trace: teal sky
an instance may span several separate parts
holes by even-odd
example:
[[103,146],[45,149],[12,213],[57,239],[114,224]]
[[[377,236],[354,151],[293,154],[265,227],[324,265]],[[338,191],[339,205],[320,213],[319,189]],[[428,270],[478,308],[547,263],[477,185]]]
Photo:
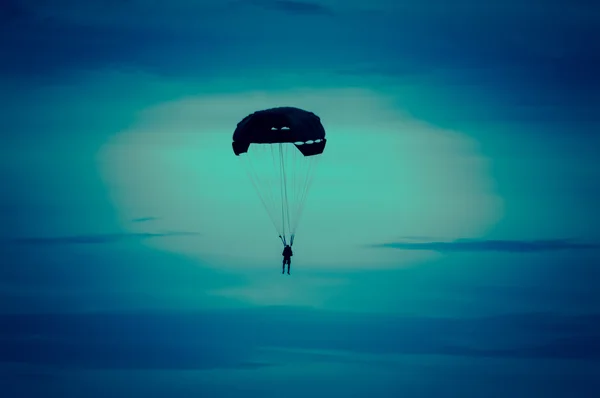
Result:
[[[298,311],[297,331],[310,337],[282,341],[276,353],[267,350],[264,361],[289,361],[299,374],[316,376],[309,366],[329,366],[331,379],[321,380],[325,389],[345,374],[358,374],[348,391],[366,391],[374,385],[391,386],[400,362],[416,374],[395,390],[414,397],[429,363],[442,373],[457,368],[457,379],[488,365],[464,352],[458,360],[435,344],[409,355],[391,342],[366,349],[355,339],[341,349],[359,358],[351,366],[338,350],[335,338],[320,340],[311,334],[323,314],[363,314],[350,326],[330,325],[332,330],[388,331],[369,316],[415,317],[414,322],[439,317],[468,322],[453,332],[452,343],[467,341],[472,327],[482,333],[472,345],[516,344],[521,348],[538,341],[561,341],[542,320],[534,333],[516,328],[510,343],[467,323],[479,317],[518,317],[540,314],[575,327],[577,316],[589,317],[588,335],[597,333],[600,298],[596,285],[599,278],[600,116],[600,50],[596,41],[599,7],[585,2],[507,2],[497,3],[447,2],[349,1],[171,1],[164,3],[67,2],[11,1],[0,14],[0,173],[3,188],[0,200],[0,313],[5,321],[24,314],[171,313],[187,312],[263,314],[269,322],[287,322],[274,305]],[[230,144],[237,122],[254,110],[291,105],[319,114],[329,139],[311,188],[295,242],[291,276],[280,274],[282,244]],[[522,391],[543,391],[541,378],[577,368],[570,380],[590,380],[599,369],[581,365],[579,356],[560,345],[551,355],[574,355],[576,364],[536,358],[536,374],[528,374]],[[291,371],[277,367],[256,371],[233,371],[240,384],[260,392],[263,381]],[[213,388],[230,373],[218,371],[196,377],[177,375],[178,382]],[[386,346],[394,356],[389,374],[368,365]],[[506,369],[526,369],[516,353],[490,374],[520,376]],[[85,372],[72,391],[84,391],[99,380]],[[20,320],[7,334],[6,345],[21,339]],[[251,345],[270,345],[256,337],[240,343],[240,353]],[[336,365],[322,365],[320,349],[334,356]],[[590,338],[572,346],[598,353]],[[153,381],[159,391],[171,382],[166,375]],[[170,333],[158,327],[149,338],[164,338]],[[484,386],[462,396],[483,396]],[[123,386],[106,374],[116,392]],[[421,356],[431,348],[436,360]],[[225,343],[207,333],[216,346]],[[426,390],[436,396],[442,386]]]
[[[405,283],[403,273],[438,267],[455,279],[488,285],[547,284],[550,289],[566,289],[556,282],[562,272],[581,279],[582,289],[591,288],[581,270],[551,271],[562,244],[572,258],[594,259],[595,250],[578,250],[560,239],[595,243],[594,218],[598,192],[593,145],[597,139],[594,134],[561,134],[554,123],[544,135],[543,123],[471,121],[456,129],[420,119],[399,104],[411,101],[411,90],[391,79],[384,90],[376,83],[362,87],[332,87],[335,76],[325,84],[297,74],[280,89],[260,90],[250,83],[215,83],[204,93],[189,94],[195,82],[185,86],[176,79],[108,72],[100,82],[96,71],[86,79],[72,80],[64,84],[28,88],[29,113],[35,111],[37,118],[26,118],[24,108],[13,105],[12,118],[20,118],[23,133],[7,140],[4,171],[16,188],[3,197],[9,222],[3,232],[7,239],[65,239],[65,245],[51,245],[43,250],[92,253],[96,256],[118,256],[117,245],[181,256],[198,268],[249,279],[244,287],[207,289],[216,296],[263,304],[306,304],[328,307],[329,284],[349,284],[355,272],[377,272],[382,269],[397,270],[398,283]],[[268,277],[280,261],[280,242],[250,182],[230,149],[231,133],[239,119],[253,110],[288,104],[310,109],[321,116],[330,141],[318,170],[299,229],[294,260],[296,285],[282,287]],[[556,239],[555,245],[535,253],[502,253],[505,249],[442,253],[438,250],[398,250],[369,247],[392,242],[450,242],[458,239],[503,240],[522,242]],[[130,235],[134,240],[98,245],[76,245],[68,237],[114,234]],[[390,301],[377,300],[373,309],[397,312],[397,290],[391,286]],[[425,84],[421,98],[431,92],[431,108],[437,111],[436,88]],[[187,231],[198,235],[142,238],[135,234],[166,234]],[[342,288],[335,307],[352,308]],[[210,306],[198,291],[192,302]],[[53,134],[40,134],[38,125],[52,127]],[[531,268],[538,269],[535,282],[527,278]],[[467,102],[467,96],[459,85],[456,96]],[[317,292],[309,297],[301,293],[309,286]],[[139,100],[133,93],[135,87],[143,87]],[[165,99],[142,106],[157,96]],[[380,283],[370,287],[382,294]],[[482,262],[509,265],[482,266]],[[146,294],[157,293],[154,284]],[[123,91],[134,99],[122,99]],[[115,266],[114,272],[129,272]],[[502,273],[502,283],[493,275]],[[450,90],[442,85],[438,92]]]

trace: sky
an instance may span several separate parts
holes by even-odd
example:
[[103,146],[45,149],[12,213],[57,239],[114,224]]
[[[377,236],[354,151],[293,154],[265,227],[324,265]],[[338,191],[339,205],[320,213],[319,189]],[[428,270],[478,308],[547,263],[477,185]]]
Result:
[[[599,7],[590,1],[425,2],[332,0],[138,1],[7,0],[0,9],[0,170],[3,188],[0,198],[0,387],[9,397],[46,396],[263,396],[461,396],[596,396],[600,388],[600,294],[596,288],[600,261],[600,163],[600,80]],[[243,168],[230,147],[235,124],[255,110],[292,105],[319,115],[328,139],[297,230],[291,275],[280,275],[281,242]]]

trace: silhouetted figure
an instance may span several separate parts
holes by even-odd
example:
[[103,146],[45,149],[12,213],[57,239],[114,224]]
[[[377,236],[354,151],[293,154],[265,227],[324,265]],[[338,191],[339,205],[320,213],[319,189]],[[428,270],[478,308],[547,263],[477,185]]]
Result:
[[287,263],[287,273],[290,274],[291,256],[293,256],[293,253],[291,248],[289,245],[285,245],[285,246],[282,253],[283,257],[283,262],[282,275],[285,271],[285,266]]

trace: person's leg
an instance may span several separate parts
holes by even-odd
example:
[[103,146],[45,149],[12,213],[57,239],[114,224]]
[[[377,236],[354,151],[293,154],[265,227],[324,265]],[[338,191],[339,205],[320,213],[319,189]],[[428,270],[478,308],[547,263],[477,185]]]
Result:
[[282,274],[286,272],[285,271],[286,260],[284,257],[282,264]]
[[288,266],[287,271],[289,275],[290,271],[291,259],[288,259],[287,264]]

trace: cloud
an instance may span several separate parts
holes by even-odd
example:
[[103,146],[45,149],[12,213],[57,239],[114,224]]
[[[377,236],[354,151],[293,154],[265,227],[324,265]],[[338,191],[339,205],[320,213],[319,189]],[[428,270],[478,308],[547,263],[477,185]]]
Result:
[[512,349],[502,352],[502,356],[523,357],[551,358],[572,359],[586,359],[596,361],[600,358],[600,344],[596,336],[590,334],[589,336],[572,336],[555,340],[545,344],[526,346]]
[[135,218],[130,221],[137,223],[141,223],[145,222],[158,220],[158,218],[156,217],[148,216],[150,217],[145,217]]
[[[306,89],[257,91],[245,90],[240,93],[193,96],[146,108],[131,127],[107,141],[97,156],[106,187],[124,187],[110,193],[115,197],[114,205],[125,219],[140,216],[125,209],[144,209],[142,215],[160,215],[168,218],[173,230],[193,230],[198,225],[216,225],[209,237],[200,244],[169,246],[158,242],[161,250],[176,250],[180,253],[217,256],[227,267],[247,269],[249,262],[261,268],[280,261],[280,252],[270,239],[248,240],[264,228],[265,237],[273,233],[269,218],[243,171],[231,167],[231,148],[223,140],[230,136],[231,125],[250,112],[277,104],[289,104],[316,112],[327,126],[328,137],[344,144],[328,147],[328,161],[321,164],[309,199],[314,209],[302,215],[302,229],[308,231],[308,239],[302,241],[302,266],[321,268],[325,264],[340,267],[391,266],[394,256],[381,252],[377,254],[358,247],[366,242],[381,242],[393,231],[399,232],[395,218],[402,217],[405,233],[438,234],[445,236],[479,236],[479,230],[495,222],[501,213],[501,200],[495,193],[486,160],[471,137],[454,131],[440,129],[402,114],[387,94],[365,89]],[[404,201],[403,216],[396,212],[396,198],[401,197],[407,184],[413,187],[413,200]],[[357,159],[365,154],[374,158],[357,171],[353,168]],[[358,193],[356,186],[366,185],[379,190],[377,195]],[[156,170],[155,148],[159,148],[165,161],[160,170]],[[253,206],[254,199],[259,207],[251,207],[232,218],[232,209],[241,206]],[[188,174],[192,168],[202,185],[188,183]],[[426,220],[416,216],[424,206],[430,209]],[[419,176],[409,170],[414,169],[438,170]],[[406,261],[419,261],[430,254],[418,253]],[[192,154],[185,148],[202,148],[203,156]],[[338,244],[332,241],[332,236],[339,236],[343,229],[344,240]],[[377,139],[364,140],[366,129]],[[358,210],[371,206],[378,209],[367,213]],[[339,206],[339,197],[348,197],[343,208]],[[450,194],[452,201],[443,200],[443,207],[436,203]],[[350,223],[348,209],[357,209]],[[400,163],[392,168],[386,158]],[[336,197],[327,192],[334,186]],[[231,250],[229,242],[235,242],[236,250]],[[197,130],[201,125],[202,134],[188,132]],[[405,134],[398,136],[397,129],[405,130]]]
[[[86,368],[173,369],[246,368],[266,366],[291,358],[256,357],[257,350],[264,348],[301,350],[315,359],[353,361],[352,355],[373,355],[379,360],[402,354],[473,357],[524,358],[542,358],[596,360],[600,358],[600,347],[596,341],[600,319],[599,315],[577,316],[561,316],[550,314],[511,314],[495,317],[461,318],[394,317],[381,315],[317,311],[296,307],[264,307],[260,308],[204,312],[148,312],[16,315],[0,315],[0,321],[5,326],[0,345],[6,359],[31,364],[75,366]],[[270,333],[277,328],[284,328],[288,333]],[[353,354],[340,356],[335,353]],[[365,333],[371,337],[365,340]]]
[[11,243],[29,245],[59,245],[82,244],[104,244],[113,243],[125,240],[133,240],[164,237],[191,236],[199,235],[199,233],[193,232],[169,232],[165,233],[123,233],[101,234],[74,235],[70,236],[52,237],[34,237],[18,238],[10,240]]
[[[520,3],[498,9],[497,5],[487,4],[470,9],[370,2],[368,7],[382,10],[381,14],[367,17],[356,10],[357,4],[338,4],[334,10],[317,2],[284,0],[240,0],[231,2],[175,0],[149,8],[139,0],[124,2],[92,1],[88,2],[62,1],[58,4],[32,0],[25,2],[11,2],[5,18],[24,18],[28,23],[14,24],[0,35],[0,47],[7,49],[0,66],[0,74],[32,84],[33,79],[65,79],[85,71],[107,68],[134,69],[163,77],[197,79],[239,73],[238,62],[243,59],[245,76],[269,70],[328,70],[336,72],[341,80],[365,76],[396,80],[417,79],[436,88],[445,84],[458,85],[462,97],[478,89],[488,102],[501,102],[513,109],[510,116],[524,118],[523,113],[530,108],[538,109],[532,117],[546,119],[595,120],[596,91],[600,84],[596,71],[600,62],[598,44],[586,38],[598,36],[596,24],[580,18],[567,24],[575,16],[572,5],[549,24],[538,6],[523,7]],[[462,114],[446,104],[450,101],[435,93],[442,106],[425,105],[451,119],[482,118],[485,113],[466,105]],[[305,29],[305,15],[331,15],[335,13],[337,18],[316,18],[310,29]],[[276,19],[264,9],[291,16]],[[416,97],[421,101],[425,97],[420,87]],[[285,35],[272,35],[272,31],[284,31]],[[504,26],[512,26],[508,35]],[[452,101],[460,103],[452,93]]]
[[[204,29],[196,28],[181,32],[176,23],[163,22],[160,28],[155,27],[152,23],[135,25],[110,21],[103,23],[88,23],[84,20],[49,17],[25,14],[17,19],[17,10],[1,30],[0,45],[3,49],[3,61],[0,65],[0,73],[14,78],[22,77],[46,80],[76,77],[82,72],[98,70],[103,68],[136,70],[159,75],[176,75],[184,73],[188,76],[201,73],[206,67],[206,56],[215,57],[227,40],[215,32],[211,33]],[[202,56],[190,53],[191,47],[200,52]],[[161,56],[168,50],[169,57]],[[0,16],[0,22],[9,16]]]
[[332,9],[320,4],[314,2],[285,0],[248,0],[239,3],[245,3],[273,10],[296,15],[326,15],[330,16],[334,14]]
[[421,251],[435,251],[443,253],[456,252],[495,252],[518,253],[545,252],[549,251],[568,250],[595,249],[600,248],[600,245],[593,243],[583,243],[575,242],[569,239],[529,240],[482,240],[460,239],[455,241],[445,242],[440,241],[420,242],[394,242],[372,245],[369,247],[382,248],[391,248],[404,250]]

